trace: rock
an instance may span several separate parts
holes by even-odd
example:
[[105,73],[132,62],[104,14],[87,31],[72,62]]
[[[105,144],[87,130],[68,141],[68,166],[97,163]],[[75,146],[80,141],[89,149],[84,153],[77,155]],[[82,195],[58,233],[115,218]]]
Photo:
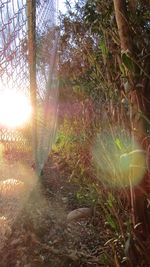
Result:
[[67,217],[67,222],[76,221],[81,219],[85,219],[91,217],[92,217],[93,213],[92,208],[81,208],[74,210],[69,213]]

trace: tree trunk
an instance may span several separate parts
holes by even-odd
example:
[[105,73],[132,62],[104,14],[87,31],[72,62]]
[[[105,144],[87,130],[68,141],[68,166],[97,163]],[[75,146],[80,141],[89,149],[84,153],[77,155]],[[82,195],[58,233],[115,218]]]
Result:
[[126,6],[126,1],[124,0],[114,0],[114,4],[116,20],[121,44],[121,50],[124,51],[129,50],[132,54],[132,45],[128,23],[127,13]]
[[[130,93],[130,99],[131,103],[130,108],[130,114],[133,143],[135,139],[140,143],[142,141],[144,136],[146,136],[146,132],[144,127],[143,118],[140,114],[148,115],[147,114],[144,101],[145,97],[142,94],[142,90],[136,90],[136,83],[137,85],[136,77],[140,76],[135,74],[136,70],[138,72],[136,65],[135,68],[135,72],[131,73],[127,68],[126,71],[126,75],[128,76],[131,90]],[[128,23],[128,17],[126,5],[127,5],[125,0],[114,0],[114,7],[120,42],[122,52],[129,51],[132,58],[134,58],[133,50],[134,52],[131,36],[131,34]],[[138,189],[143,186],[143,181],[138,187],[133,190],[134,195],[134,199],[135,207],[134,205],[135,219],[134,224],[141,223],[143,232],[147,233],[148,229],[147,225],[146,206],[145,207],[146,191]],[[141,181],[149,179],[147,171],[144,177]],[[130,1],[130,4],[134,4],[136,1]]]

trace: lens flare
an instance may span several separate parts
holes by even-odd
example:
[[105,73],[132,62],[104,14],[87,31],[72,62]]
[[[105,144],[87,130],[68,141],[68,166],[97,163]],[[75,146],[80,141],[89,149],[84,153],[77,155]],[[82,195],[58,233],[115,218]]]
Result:
[[120,188],[124,187],[128,188],[131,184],[134,186],[138,185],[142,179],[145,173],[146,169],[146,156],[145,152],[141,149],[139,144],[136,142],[133,143],[132,139],[129,133],[125,131],[119,129],[112,130],[110,135],[108,130],[100,133],[99,134],[96,139],[93,148],[93,156],[95,164],[97,168],[98,174],[99,179],[107,186]]

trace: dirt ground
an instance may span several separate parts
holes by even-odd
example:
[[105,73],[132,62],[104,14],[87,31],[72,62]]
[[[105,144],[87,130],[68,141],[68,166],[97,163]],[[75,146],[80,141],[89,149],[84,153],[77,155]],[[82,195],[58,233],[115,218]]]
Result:
[[99,210],[95,217],[89,218],[75,222],[67,223],[67,217],[68,213],[73,210],[80,207],[76,197],[77,187],[69,182],[70,173],[66,165],[59,160],[59,155],[53,153],[49,158],[44,169],[41,179],[30,193],[25,196],[23,201],[12,199],[5,201],[1,198],[0,205],[0,232],[0,267],[86,267],[109,266],[104,263],[105,256],[104,247],[106,240],[104,230],[104,221]]

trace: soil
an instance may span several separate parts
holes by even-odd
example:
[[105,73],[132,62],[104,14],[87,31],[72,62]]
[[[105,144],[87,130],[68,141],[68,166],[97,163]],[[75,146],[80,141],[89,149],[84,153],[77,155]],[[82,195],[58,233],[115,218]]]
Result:
[[[0,206],[0,220],[1,225],[0,229],[1,233],[0,245],[0,267],[86,267],[109,266],[105,264],[105,255],[104,246],[106,239],[104,228],[104,220],[99,210],[92,218],[88,218],[75,222],[67,223],[67,216],[69,212],[77,208],[82,207],[79,203],[76,196],[78,189],[78,185],[73,185],[70,181],[70,172],[67,166],[59,159],[59,155],[53,153],[49,157],[44,169],[41,177],[32,190],[28,190],[21,199],[1,199]],[[105,250],[108,248],[106,244]]]

